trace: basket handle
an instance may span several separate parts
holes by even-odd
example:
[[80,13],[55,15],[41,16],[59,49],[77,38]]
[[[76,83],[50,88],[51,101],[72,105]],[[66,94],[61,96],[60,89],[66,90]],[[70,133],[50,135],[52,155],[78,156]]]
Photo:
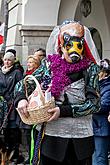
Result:
[[34,80],[35,83],[37,88],[38,88],[38,91],[40,95],[41,101],[42,99],[43,105],[45,102],[45,98],[43,93],[41,89],[41,87],[37,79],[32,75],[28,75],[24,78],[24,82],[26,91],[26,97],[28,97],[28,94],[26,84],[26,80],[30,78],[30,79]]

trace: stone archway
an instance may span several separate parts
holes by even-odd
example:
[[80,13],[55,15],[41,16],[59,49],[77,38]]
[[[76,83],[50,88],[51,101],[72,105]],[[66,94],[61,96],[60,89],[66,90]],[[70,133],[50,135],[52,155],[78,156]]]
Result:
[[94,27],[89,27],[89,29],[91,33],[93,39],[97,49],[100,57],[102,60],[102,43],[100,35],[97,29],[93,28]]
[[75,17],[76,11],[78,4],[79,0],[75,1],[77,0],[73,0],[65,1],[61,0],[60,4],[59,9],[58,17],[57,24],[62,24],[63,21],[67,19],[74,19]]
[[[100,44],[95,46],[99,49],[100,49],[99,53],[101,58],[102,58],[102,54],[103,54],[103,58],[109,58],[110,46],[110,41],[109,43],[110,37],[110,20],[107,18],[109,18],[109,14],[108,10],[109,12],[110,1],[106,0],[95,1],[91,1],[92,8],[91,9],[91,13],[86,17],[84,17],[84,16],[81,12],[80,8],[81,0],[79,0],[79,3],[78,3],[75,15],[75,19],[78,20],[84,25],[88,27],[93,27],[91,28],[97,29],[98,33],[94,30],[93,29],[94,33],[94,40],[98,40],[96,42],[96,44]],[[95,39],[96,38],[98,39]]]

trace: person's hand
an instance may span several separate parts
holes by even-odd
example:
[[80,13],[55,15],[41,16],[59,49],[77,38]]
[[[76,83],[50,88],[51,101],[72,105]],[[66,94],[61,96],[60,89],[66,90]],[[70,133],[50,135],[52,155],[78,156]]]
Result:
[[110,115],[109,113],[108,120],[110,123]]
[[103,79],[107,76],[107,73],[103,71],[102,71],[98,74],[99,78],[99,81]]
[[17,111],[18,111],[23,115],[26,117],[30,116],[29,115],[28,111],[27,110],[28,105],[28,101],[24,99],[23,99],[19,101],[18,104]]
[[55,120],[57,120],[58,119],[60,115],[60,111],[59,107],[54,107],[56,108],[50,109],[47,111],[52,114],[51,118],[47,121],[49,122]]

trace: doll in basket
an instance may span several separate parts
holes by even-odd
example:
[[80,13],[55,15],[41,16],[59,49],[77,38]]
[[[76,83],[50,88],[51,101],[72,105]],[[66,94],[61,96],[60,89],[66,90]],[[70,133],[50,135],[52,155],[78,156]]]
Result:
[[[99,111],[99,105],[98,82],[98,72],[99,68],[97,64],[100,60],[95,46],[88,28],[84,26],[78,22],[72,21],[65,21],[63,24],[54,28],[49,38],[47,45],[47,55],[49,66],[47,70],[49,69],[51,74],[51,92],[55,99],[56,107],[48,110],[48,112],[52,115],[47,122],[44,139],[43,139],[41,147],[41,158],[40,165],[51,165],[49,164],[58,165],[86,165],[91,163],[91,159],[94,149],[94,143],[92,125],[92,113]],[[18,110],[28,118],[28,113],[26,107],[29,105],[26,99],[22,97],[16,102],[18,106]],[[43,73],[43,78],[47,72],[44,68]],[[36,126],[37,130],[40,130],[39,125]],[[40,76],[36,75],[38,78]]]

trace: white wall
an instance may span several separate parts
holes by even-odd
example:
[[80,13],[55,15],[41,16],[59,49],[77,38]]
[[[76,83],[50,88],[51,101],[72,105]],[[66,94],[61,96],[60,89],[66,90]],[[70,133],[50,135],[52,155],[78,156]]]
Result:
[[23,20],[22,18],[22,24],[27,25],[32,25],[49,26],[53,26],[57,24],[57,16],[59,8],[60,0],[25,0],[21,3],[23,3],[23,7],[22,9],[23,11],[22,16]]

